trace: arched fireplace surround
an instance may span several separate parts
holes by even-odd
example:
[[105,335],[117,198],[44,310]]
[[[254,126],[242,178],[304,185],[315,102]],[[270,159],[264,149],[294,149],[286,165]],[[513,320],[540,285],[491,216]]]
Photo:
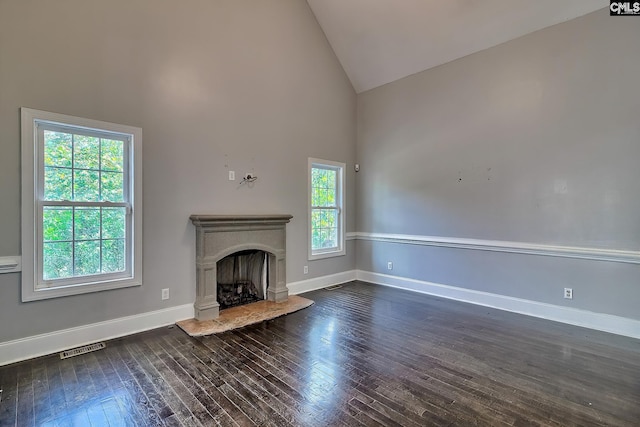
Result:
[[191,215],[190,219],[196,228],[196,284],[195,319],[200,321],[218,318],[220,305],[217,300],[217,262],[229,255],[246,250],[261,250],[267,254],[268,285],[266,299],[276,302],[285,302],[288,297],[288,289],[286,285],[286,225],[291,219],[292,215]]

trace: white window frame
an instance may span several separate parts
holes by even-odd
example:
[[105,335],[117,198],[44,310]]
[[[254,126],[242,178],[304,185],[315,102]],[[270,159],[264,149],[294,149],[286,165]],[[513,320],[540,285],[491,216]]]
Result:
[[[142,129],[135,127],[37,110],[23,107],[21,111],[22,217],[22,301],[25,302],[142,285]],[[125,158],[124,179],[128,200],[124,203],[94,202],[95,206],[126,206],[128,211],[126,243],[127,269],[123,272],[75,277],[45,281],[42,276],[42,257],[43,249],[42,228],[43,218],[44,148],[41,144],[43,140],[38,134],[43,126],[47,129],[58,129],[86,134],[110,135],[128,142],[128,154]],[[72,206],[74,202],[63,202],[65,206]],[[47,205],[55,205],[55,202],[46,202]]]
[[[346,164],[340,162],[325,160],[314,158],[309,158],[308,161],[308,224],[308,260],[314,260],[340,256],[346,255],[345,234],[345,176]],[[312,246],[312,214],[314,207],[312,204],[312,182],[311,175],[313,168],[319,168],[335,170],[337,182],[336,188],[337,192],[336,197],[336,208],[338,212],[338,247],[329,249],[320,249],[314,250]]]

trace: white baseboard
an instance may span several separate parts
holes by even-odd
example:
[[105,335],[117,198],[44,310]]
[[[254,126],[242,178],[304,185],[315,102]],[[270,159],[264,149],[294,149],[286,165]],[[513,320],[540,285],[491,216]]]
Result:
[[612,315],[576,309],[490,293],[412,279],[360,270],[356,270],[357,280],[403,289],[450,299],[503,310],[597,330],[634,338],[640,339],[640,321]]
[[0,343],[0,366],[16,362],[50,354],[100,341],[111,339],[173,324],[177,321],[195,317],[193,303],[169,308],[87,325]]
[[[92,324],[0,343],[0,366],[33,358],[46,355],[100,341],[108,340],[172,324],[177,321],[195,317],[193,303],[161,310],[154,311]],[[288,284],[289,294],[294,295],[322,288],[355,280],[356,276],[355,270],[294,282]]]
[[[531,316],[640,339],[640,321],[622,317],[559,306],[495,294],[407,278],[359,270],[351,270],[344,272],[291,283],[287,285],[290,294],[294,295],[319,289],[332,285],[345,283],[356,279],[376,284],[403,289]],[[100,341],[112,339],[172,324],[177,321],[195,317],[193,303],[63,330],[0,343],[0,366],[46,355]]]
[[301,281],[288,283],[287,286],[289,290],[289,294],[294,295],[319,289],[329,286],[348,282],[356,279],[356,271],[353,270],[348,271]]

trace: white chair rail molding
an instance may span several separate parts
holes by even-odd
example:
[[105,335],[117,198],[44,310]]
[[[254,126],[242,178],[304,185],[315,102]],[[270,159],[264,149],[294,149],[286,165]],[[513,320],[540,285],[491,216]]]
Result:
[[6,256],[4,257],[0,257],[0,274],[5,273],[13,273],[20,272],[22,267],[22,262],[20,256]]

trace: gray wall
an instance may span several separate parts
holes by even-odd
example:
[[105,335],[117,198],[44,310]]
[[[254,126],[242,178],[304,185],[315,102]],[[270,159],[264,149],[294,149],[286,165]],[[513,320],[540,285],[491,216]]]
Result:
[[[1,0],[0,9],[0,257],[20,254],[20,151],[19,110],[22,106],[142,127],[143,131],[144,195],[144,283],[143,287],[27,303],[20,303],[20,274],[0,274],[0,342],[193,302],[195,298],[195,233],[187,217],[193,213],[289,213],[295,217],[288,227],[287,281],[291,282],[355,268],[354,244],[348,243],[348,256],[319,262],[306,262],[307,157],[314,157],[350,163],[355,161],[356,95],[305,1],[296,0],[215,0],[161,1]],[[347,231],[355,231],[355,184],[351,167],[348,169]],[[237,177],[249,171],[260,177],[252,188],[228,181],[228,170],[235,170]],[[171,289],[171,300],[161,301],[161,288]],[[305,264],[309,265],[310,275],[301,275]]]
[[[605,9],[358,95],[358,160],[362,168],[357,177],[357,231],[496,240],[609,249],[640,250],[640,199],[638,195],[640,147],[640,43],[639,20],[610,17]],[[640,297],[640,266],[616,263],[359,241],[357,268],[387,274],[386,261],[394,261],[394,275],[640,319],[636,304]],[[562,287],[574,288],[574,301],[563,300]]]

